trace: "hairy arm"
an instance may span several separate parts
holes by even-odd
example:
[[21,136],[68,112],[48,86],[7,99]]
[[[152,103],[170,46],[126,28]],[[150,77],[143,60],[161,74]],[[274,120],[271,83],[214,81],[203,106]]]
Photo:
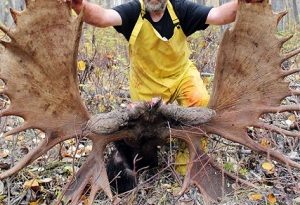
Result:
[[86,0],[71,0],[72,7],[78,15],[83,8],[83,21],[94,26],[100,27],[117,26],[122,24],[122,20],[121,17],[118,12],[112,9],[106,9],[97,4],[91,3]]
[[238,5],[238,1],[237,0],[233,0],[233,1],[226,3],[218,7],[214,8],[211,9],[208,15],[206,22],[206,24],[218,25],[222,25],[230,23],[234,21],[235,19]]
[[[226,3],[218,7],[211,9],[211,10],[208,15],[206,22],[206,24],[218,25],[222,25],[226,24],[231,23],[235,20],[238,6],[238,0],[233,0],[233,1]],[[259,3],[263,1],[264,0],[244,0],[248,3]]]

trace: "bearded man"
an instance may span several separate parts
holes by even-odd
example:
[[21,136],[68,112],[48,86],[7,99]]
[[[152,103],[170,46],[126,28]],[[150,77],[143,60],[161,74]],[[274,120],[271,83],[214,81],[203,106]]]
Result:
[[[206,106],[209,99],[208,93],[200,77],[198,70],[189,58],[190,52],[186,38],[197,31],[206,29],[210,24],[217,25],[222,25],[233,22],[235,19],[238,2],[235,0],[215,8],[204,6],[188,0],[133,0],[129,2],[110,9],[106,9],[96,4],[90,3],[85,0],[72,0],[72,7],[78,14],[84,8],[84,12],[83,17],[84,21],[98,27],[104,27],[113,26],[119,32],[125,36],[129,43],[130,61],[130,73],[129,77],[130,85],[130,96],[133,101],[148,101],[155,97],[161,97],[165,103],[171,103],[175,101],[184,106]],[[114,169],[116,174],[120,169],[129,170],[133,168],[133,159],[137,153],[142,159],[137,167],[147,166],[154,167],[157,163],[157,158],[155,153],[157,144],[148,140],[143,143],[138,141],[139,148],[135,149],[126,141],[117,142],[116,145],[119,155],[115,162],[109,163],[109,178],[113,176],[110,171]],[[118,183],[129,185],[123,189],[119,187],[119,192],[127,191],[136,185],[132,181],[128,183],[126,180]],[[114,163],[122,163],[121,169],[117,164],[114,168]],[[125,178],[130,178],[128,170]],[[249,0],[255,2],[259,0]]]

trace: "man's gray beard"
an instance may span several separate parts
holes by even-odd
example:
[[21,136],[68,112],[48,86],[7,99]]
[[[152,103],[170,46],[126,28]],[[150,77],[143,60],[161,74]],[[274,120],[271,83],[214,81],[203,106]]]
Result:
[[156,3],[154,4],[150,2],[147,1],[149,0],[144,0],[145,5],[145,9],[149,12],[157,12],[164,11],[166,7],[166,0],[160,0],[159,3]]

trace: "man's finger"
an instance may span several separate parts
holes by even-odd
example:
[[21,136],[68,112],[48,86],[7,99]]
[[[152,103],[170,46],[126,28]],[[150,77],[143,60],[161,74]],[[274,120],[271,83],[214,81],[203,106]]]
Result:
[[246,0],[247,3],[260,3],[264,1],[265,0]]
[[71,1],[75,4],[80,4],[84,1],[82,0],[73,0]]

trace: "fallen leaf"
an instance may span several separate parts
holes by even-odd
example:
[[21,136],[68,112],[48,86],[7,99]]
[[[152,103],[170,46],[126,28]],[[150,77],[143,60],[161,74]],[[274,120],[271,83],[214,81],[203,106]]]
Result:
[[81,60],[77,62],[77,67],[79,71],[84,71],[86,67],[86,65],[84,61]]
[[262,162],[262,167],[264,171],[265,171],[269,174],[273,174],[275,170],[275,167],[273,163],[269,162],[264,162],[263,164]]
[[292,121],[290,122],[295,122],[297,118],[294,114],[291,114],[288,118],[288,120]]
[[37,179],[33,179],[26,181],[23,186],[25,189],[34,188],[39,187],[39,183]]
[[257,193],[253,193],[249,195],[249,199],[252,201],[258,201],[262,199],[263,198],[262,194]]
[[182,175],[186,175],[187,168],[187,164],[189,160],[189,156],[188,149],[186,149],[182,152],[178,152],[177,156],[176,154],[175,164],[175,168],[178,173]]
[[0,150],[0,158],[6,158],[9,154],[9,150],[7,149],[3,149],[5,150]]
[[275,195],[273,193],[269,193],[271,194],[268,194],[267,198],[269,203],[271,204],[269,205],[274,205],[277,201]]
[[269,148],[271,143],[270,143],[269,139],[265,138],[260,139],[260,142],[259,142],[263,147],[268,148]]

